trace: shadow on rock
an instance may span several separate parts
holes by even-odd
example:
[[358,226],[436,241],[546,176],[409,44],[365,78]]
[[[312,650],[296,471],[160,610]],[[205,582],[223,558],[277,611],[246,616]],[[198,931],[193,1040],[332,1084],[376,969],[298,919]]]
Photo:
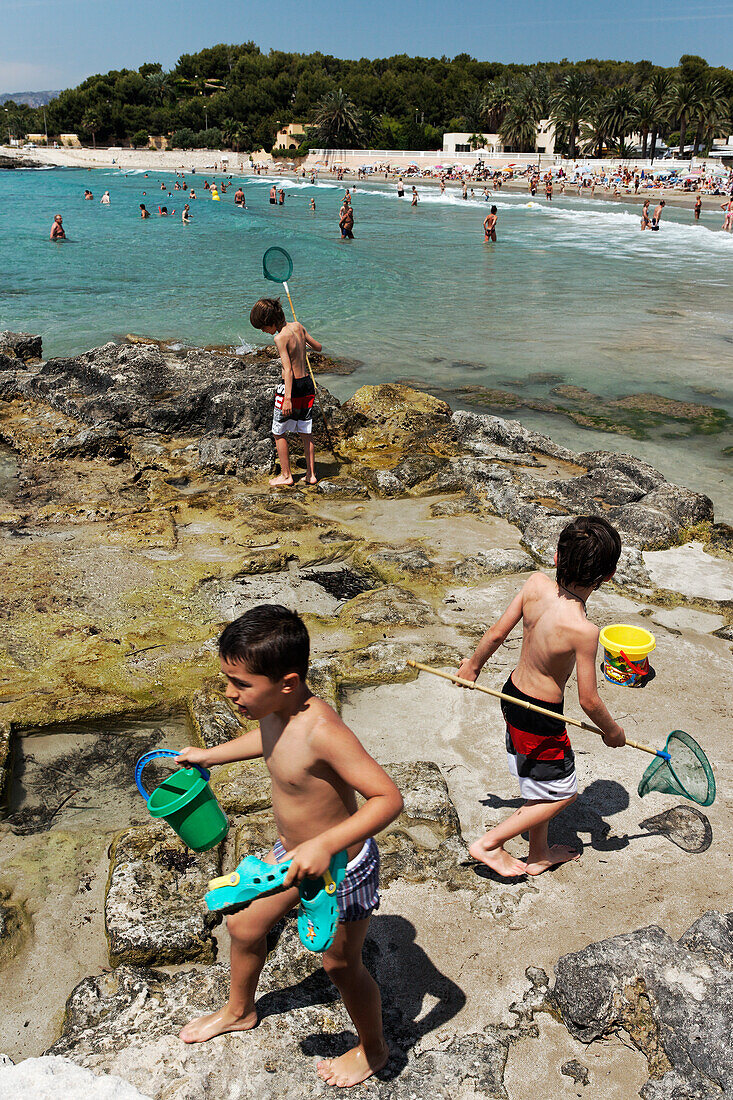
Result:
[[[415,941],[416,930],[411,922],[400,916],[386,915],[373,917],[365,950],[365,963],[378,979],[382,997],[385,1032],[391,1047],[391,1055],[386,1067],[378,1074],[379,1080],[394,1080],[408,1064],[408,1053],[422,1038],[448,1023],[466,1004],[466,995],[458,985],[436,968],[429,956]],[[306,1055],[330,1058],[338,1056],[354,1045],[357,1036],[347,1031],[336,1034],[313,1034],[301,1040],[301,1048]],[[422,1016],[426,996],[436,1003]],[[266,1011],[264,1004],[268,997],[258,1002],[260,1012]],[[312,977],[325,980],[325,973],[321,971]]]

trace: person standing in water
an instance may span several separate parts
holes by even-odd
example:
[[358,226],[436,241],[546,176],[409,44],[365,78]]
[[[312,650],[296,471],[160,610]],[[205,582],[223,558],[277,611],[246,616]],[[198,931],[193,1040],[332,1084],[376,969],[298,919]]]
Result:
[[483,224],[485,233],[485,242],[496,242],[497,238],[496,233],[496,226],[498,219],[498,213],[496,205],[492,205],[490,212],[485,219]]
[[145,219],[151,216],[144,203],[140,203],[140,214],[141,218]]
[[666,204],[664,199],[660,199],[659,203],[655,209],[652,219],[651,228],[654,231],[658,231],[660,227],[659,225],[663,210]]
[[397,191],[398,198],[404,197],[404,189],[403,178],[400,176],[398,180]]
[[647,198],[644,202],[641,215],[640,224],[641,231],[651,228],[651,223],[649,215],[649,210],[650,200]]
[[702,205],[702,199],[698,194],[694,207],[694,219],[699,221]]
[[419,200],[417,191],[415,186],[413,184],[412,189],[412,196],[411,207],[416,208]]
[[105,205],[109,205],[111,201],[109,192],[108,190],[103,193],[101,200],[100,198],[100,203]]
[[65,240],[66,236],[62,221],[62,216],[58,214],[54,216],[54,221],[51,228],[50,235],[50,240],[54,241],[59,240]]

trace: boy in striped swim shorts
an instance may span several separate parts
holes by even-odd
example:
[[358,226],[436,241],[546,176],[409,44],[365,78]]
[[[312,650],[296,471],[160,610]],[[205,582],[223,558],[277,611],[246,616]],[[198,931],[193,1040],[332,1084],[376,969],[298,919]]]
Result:
[[[266,936],[273,926],[299,903],[298,884],[305,878],[319,878],[329,867],[333,855],[346,849],[349,862],[337,895],[339,922],[334,942],[323,955],[324,968],[340,992],[358,1034],[358,1044],[339,1057],[318,1062],[317,1071],[323,1081],[338,1088],[356,1085],[382,1069],[390,1056],[383,1032],[379,987],[362,963],[362,949],[372,912],[379,906],[379,853],[373,837],[398,816],[404,804],[397,787],[328,704],[311,693],[306,682],[309,658],[309,636],[299,615],[279,605],[259,605],[226,627],[219,640],[220,667],[227,682],[226,694],[245,719],[258,721],[258,727],[225,744],[210,749],[186,748],[176,760],[209,766],[263,757],[272,778],[272,806],[279,837],[265,861],[293,860],[282,892],[259,898],[226,919],[231,939],[230,999],[222,1009],[192,1021],[180,1033],[184,1043],[204,1042],[222,1033],[251,1030],[259,1021],[254,997],[266,954]],[[366,800],[357,808],[356,793]]]
[[317,485],[314,463],[314,446],[312,436],[312,412],[315,395],[315,390],[306,359],[306,345],[320,353],[322,346],[298,321],[287,323],[279,299],[261,299],[251,308],[250,319],[252,326],[273,336],[282,364],[282,380],[276,390],[272,429],[281,470],[281,474],[269,480],[272,487],[292,486],[294,481],[290,465],[288,445],[285,437],[287,433],[299,433],[303,438],[306,466],[305,484]]
[[[603,517],[582,516],[565,525],[557,544],[555,581],[542,572],[533,573],[498,621],[485,633],[472,657],[462,661],[458,675],[474,682],[486,662],[521,620],[523,628],[520,660],[501,691],[519,702],[501,700],[506,727],[506,744],[509,772],[516,777],[525,805],[470,846],[470,855],[506,878],[526,874],[536,876],[558,864],[579,858],[579,852],[564,846],[548,844],[548,822],[577,799],[577,783],[573,753],[563,719],[564,687],[576,667],[580,707],[602,732],[605,745],[618,748],[626,743],[623,728],[614,721],[598,693],[595,669],[599,631],[586,617],[586,602],[590,595],[614,574],[622,548],[618,532]],[[505,850],[504,844],[527,830],[529,834],[529,853],[526,860],[517,859]],[[519,703],[526,701],[557,713],[557,719],[524,709]]]

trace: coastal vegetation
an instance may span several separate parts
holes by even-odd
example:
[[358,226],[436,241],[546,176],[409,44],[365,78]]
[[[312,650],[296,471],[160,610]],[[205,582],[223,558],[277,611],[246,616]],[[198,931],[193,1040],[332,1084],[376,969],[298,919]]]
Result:
[[550,117],[557,129],[556,149],[573,157],[577,153],[629,155],[631,134],[640,134],[642,155],[655,154],[660,139],[704,153],[716,135],[733,130],[733,69],[709,66],[701,56],[684,55],[677,67],[664,69],[648,61],[624,62],[608,60],[564,61],[523,65],[478,61],[463,53],[452,59],[397,56],[391,58],[348,60],[317,53],[262,52],[252,41],[240,45],[220,45],[182,56],[169,72],[158,62],[89,77],[78,86],[63,91],[44,108],[6,102],[4,118],[9,135],[22,138],[30,133],[48,133],[49,141],[63,133],[76,133],[87,143],[148,145],[153,134],[178,147],[231,148],[238,151],[271,150],[278,127],[296,121],[307,125],[307,137],[297,152],[304,153],[308,147],[420,149],[440,148],[444,131],[470,131],[478,148],[483,130],[498,132],[506,149],[533,151],[538,120]]

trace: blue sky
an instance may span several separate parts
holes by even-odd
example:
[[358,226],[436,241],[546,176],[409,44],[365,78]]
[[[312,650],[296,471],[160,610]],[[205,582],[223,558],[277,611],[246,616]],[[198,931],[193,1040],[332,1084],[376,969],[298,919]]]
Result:
[[0,0],[2,35],[0,42],[0,91],[38,90],[71,86],[91,74],[115,68],[136,68],[145,61],[159,60],[169,69],[180,55],[217,43],[253,40],[264,50],[275,48],[305,52],[316,50],[342,57],[373,57],[397,54],[451,56],[464,52],[483,60],[527,62],[595,57],[636,60],[644,58],[661,65],[675,65],[682,53],[701,54],[712,64],[733,65],[733,0],[664,0],[641,5],[638,0],[525,0],[520,4],[497,0],[459,4],[439,0],[272,0],[268,3],[233,0],[4,0]]

